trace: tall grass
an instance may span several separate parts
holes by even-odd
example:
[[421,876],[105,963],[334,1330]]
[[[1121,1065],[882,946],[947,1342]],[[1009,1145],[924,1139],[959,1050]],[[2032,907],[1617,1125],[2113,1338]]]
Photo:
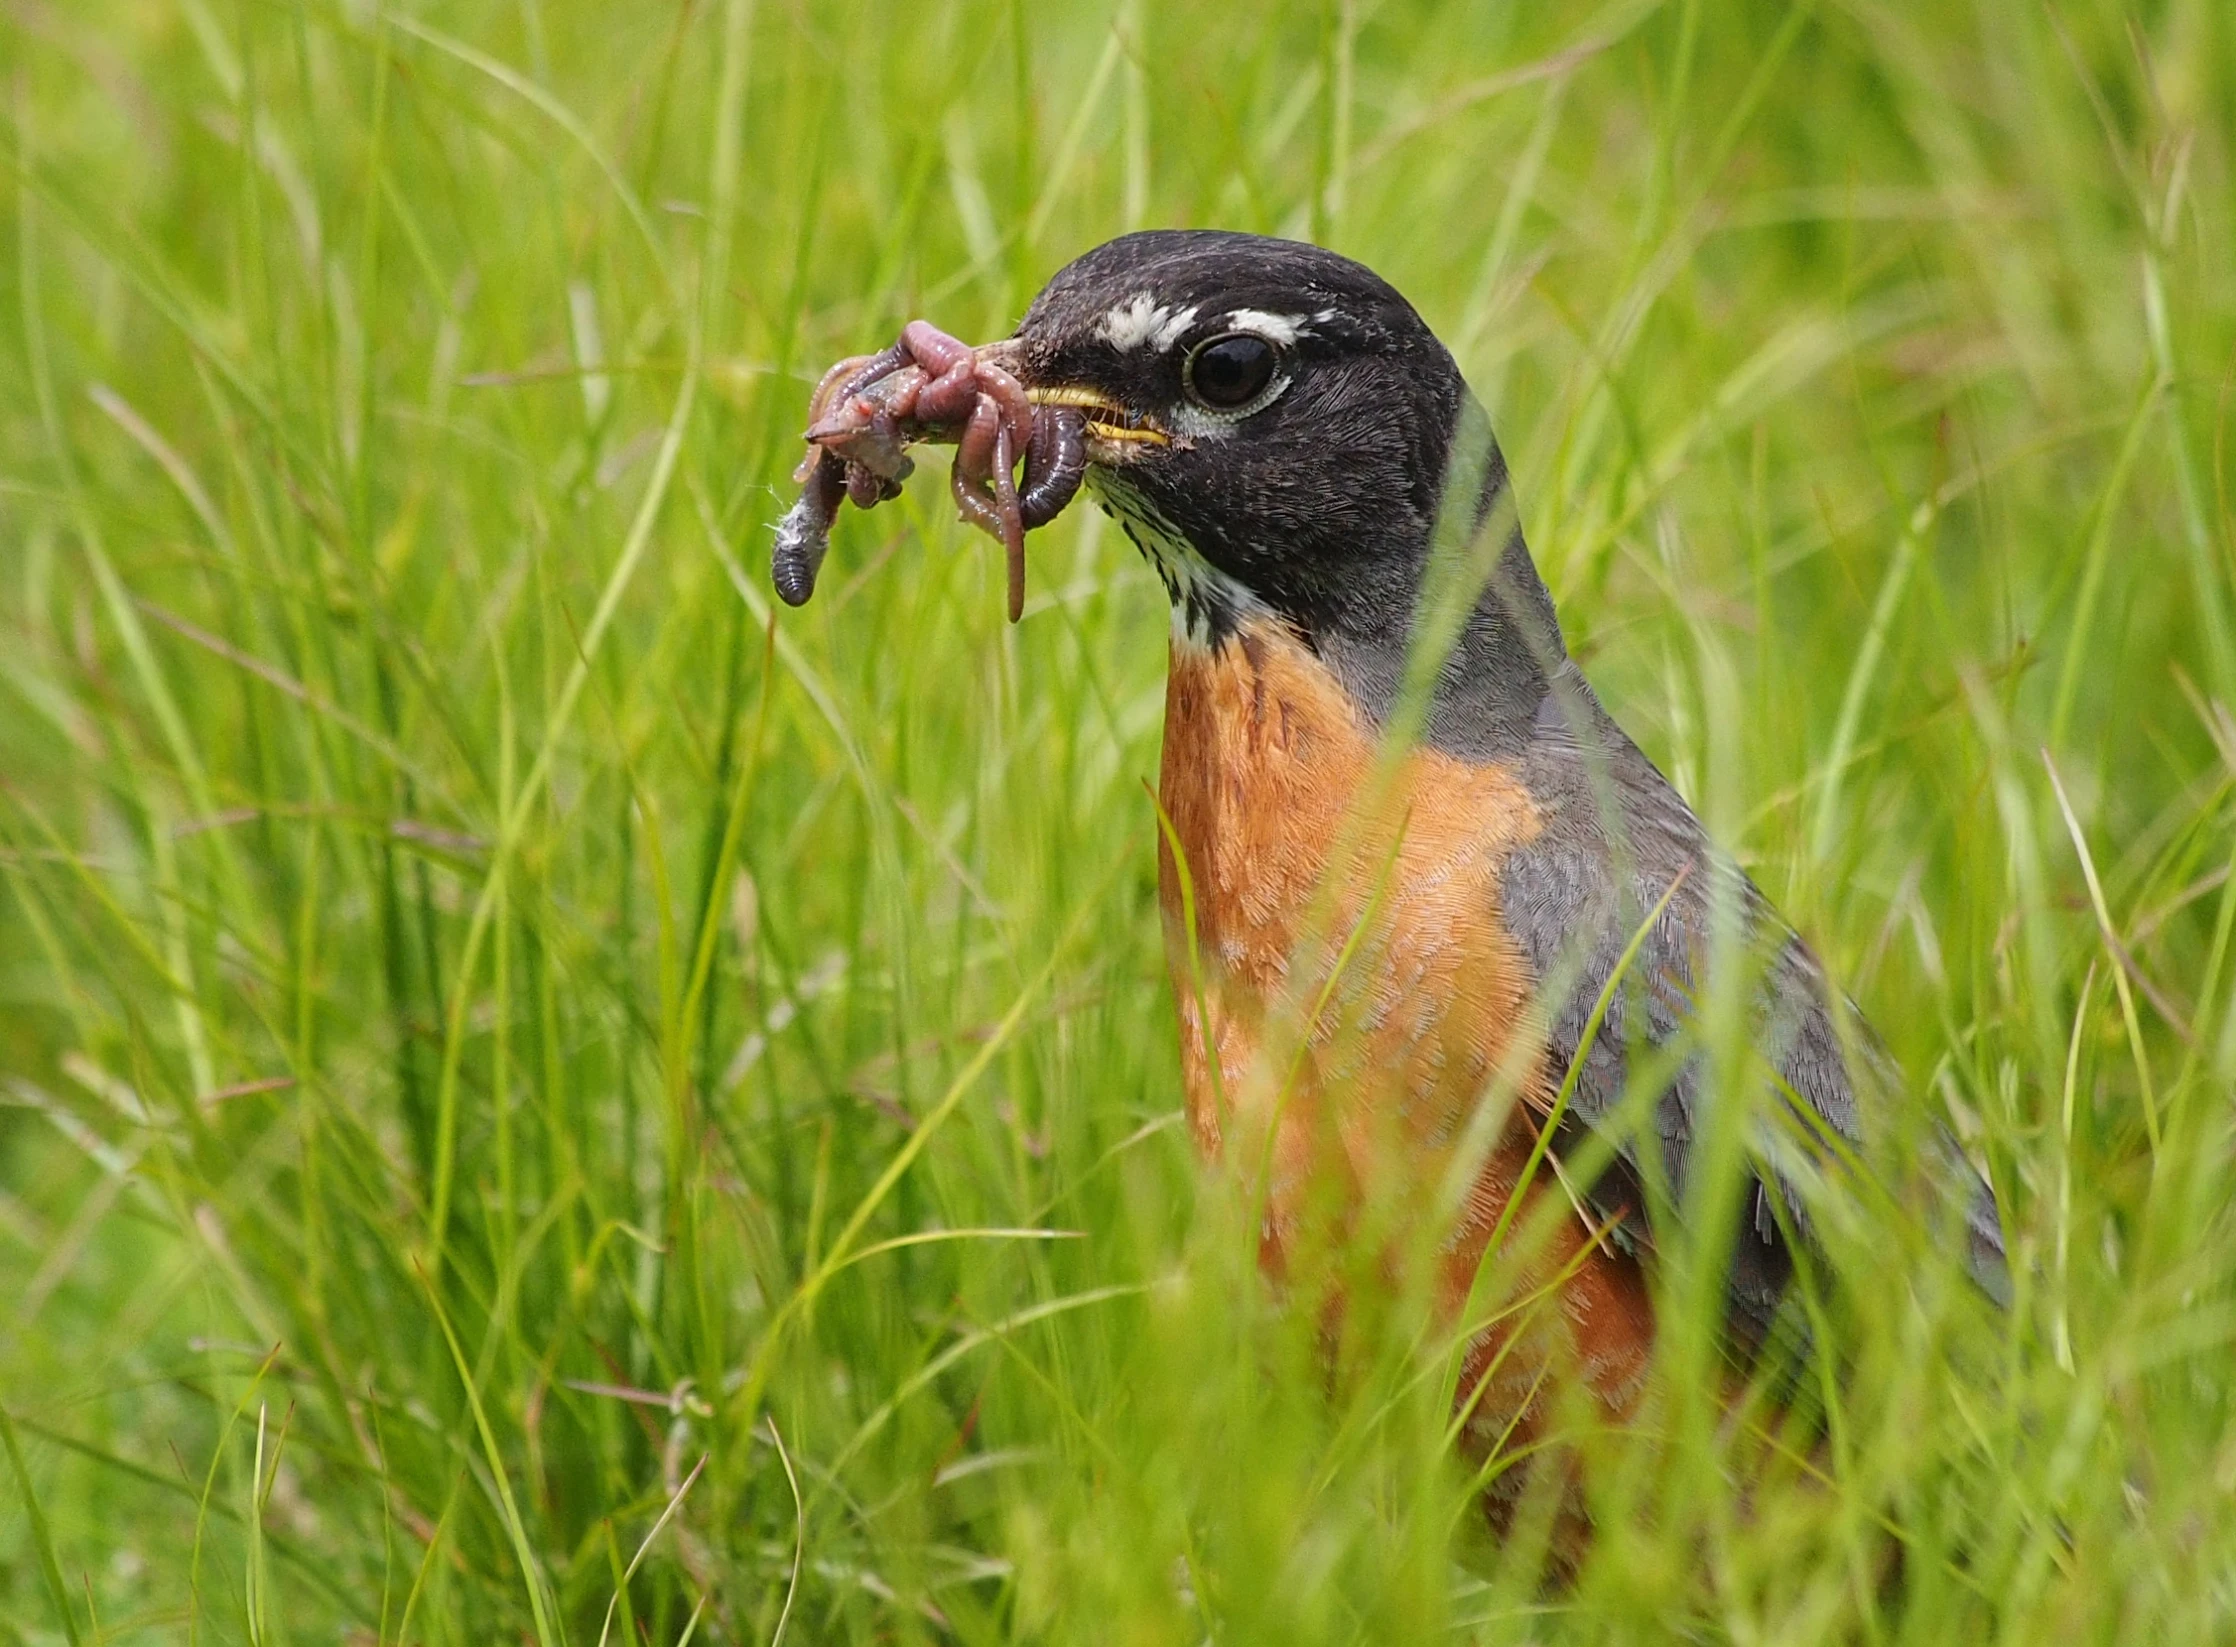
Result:
[[[2236,632],[2226,415],[2236,355],[2236,19],[2224,5],[1766,3],[998,4],[12,0],[0,25],[0,1119],[0,1640],[97,1642],[1258,1641],[2212,1642],[2236,1614],[2236,1228],[2230,1223]],[[1126,227],[1171,222],[1309,235],[1372,262],[1419,302],[1493,410],[1572,640],[1611,704],[1820,949],[2002,1193],[2018,1296],[2000,1320],[1970,1306],[1955,1259],[1896,1216],[1837,1236],[1815,1442],[1728,1409],[1697,1288],[1639,1428],[1590,1438],[1600,1535],[1568,1588],[1545,1590],[1538,1551],[1484,1540],[1444,1433],[1449,1347],[1400,1309],[1341,1377],[1253,1270],[1244,1196],[1187,1145],[1153,899],[1163,593],[1087,509],[1036,538],[1026,621],[1002,624],[998,556],[952,521],[936,483],[844,526],[814,606],[772,615],[763,563],[814,369],[919,315],[993,337],[1065,257]]]

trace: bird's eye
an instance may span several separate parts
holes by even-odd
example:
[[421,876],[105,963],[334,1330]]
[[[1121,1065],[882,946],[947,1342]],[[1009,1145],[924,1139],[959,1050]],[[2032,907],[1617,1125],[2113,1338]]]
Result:
[[1265,338],[1250,333],[1231,333],[1203,342],[1188,355],[1183,369],[1184,384],[1191,397],[1210,410],[1232,412],[1249,406],[1263,394],[1274,375],[1277,364],[1275,347]]

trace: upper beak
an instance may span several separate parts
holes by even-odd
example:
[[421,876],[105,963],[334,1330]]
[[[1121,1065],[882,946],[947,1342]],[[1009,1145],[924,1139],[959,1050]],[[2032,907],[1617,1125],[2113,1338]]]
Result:
[[1121,460],[1138,448],[1171,445],[1171,437],[1151,415],[1139,411],[1088,385],[1039,382],[1028,368],[1023,348],[1016,338],[982,346],[976,351],[980,359],[1001,367],[1018,380],[1031,404],[1076,408],[1087,413],[1086,426],[1090,462],[1105,463]]
[[1118,447],[1170,445],[1171,436],[1150,417],[1120,403],[1092,388],[1078,385],[1056,385],[1044,387],[1026,387],[1027,398],[1035,404],[1078,408],[1087,412],[1086,429],[1090,442],[1101,441]]

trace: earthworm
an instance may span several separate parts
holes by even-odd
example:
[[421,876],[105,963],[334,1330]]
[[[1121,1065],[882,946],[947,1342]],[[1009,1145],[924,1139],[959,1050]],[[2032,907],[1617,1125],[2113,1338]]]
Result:
[[1003,419],[996,429],[991,477],[998,523],[997,535],[1004,546],[1007,581],[1007,616],[1012,625],[1022,618],[1025,591],[1024,526],[1014,481],[1013,443],[1010,423]]
[[802,605],[811,597],[842,497],[865,509],[896,496],[914,466],[905,448],[925,439],[957,443],[950,488],[962,519],[997,537],[1004,549],[1009,619],[1017,622],[1024,604],[1024,534],[1052,520],[1077,493],[1085,472],[1085,413],[1075,408],[1034,405],[1015,376],[993,358],[921,320],[909,323],[895,343],[881,352],[842,359],[823,374],[809,400],[808,452],[793,476],[803,492],[777,526],[771,561],[772,581],[786,604]]
[[1046,524],[1065,508],[1077,493],[1085,473],[1085,412],[1077,408],[1043,405],[1034,407],[1032,425],[1024,456],[1023,481],[1017,495],[1022,527],[1030,530]]
[[772,581],[778,596],[790,606],[802,606],[812,596],[819,570],[829,546],[829,532],[846,487],[845,464],[826,451],[816,449],[803,467],[801,495],[778,524],[772,556]]
[[1007,523],[989,483],[1005,430],[998,407],[983,397],[973,405],[958,442],[950,477],[952,495],[962,518],[1007,544]]

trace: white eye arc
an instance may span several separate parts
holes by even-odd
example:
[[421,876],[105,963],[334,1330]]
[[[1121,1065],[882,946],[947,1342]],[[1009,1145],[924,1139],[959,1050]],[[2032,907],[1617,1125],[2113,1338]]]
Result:
[[1226,317],[1229,329],[1257,333],[1284,347],[1291,346],[1301,337],[1311,335],[1313,320],[1324,321],[1333,318],[1333,311],[1325,311],[1316,316],[1276,313],[1250,308],[1232,310]]

